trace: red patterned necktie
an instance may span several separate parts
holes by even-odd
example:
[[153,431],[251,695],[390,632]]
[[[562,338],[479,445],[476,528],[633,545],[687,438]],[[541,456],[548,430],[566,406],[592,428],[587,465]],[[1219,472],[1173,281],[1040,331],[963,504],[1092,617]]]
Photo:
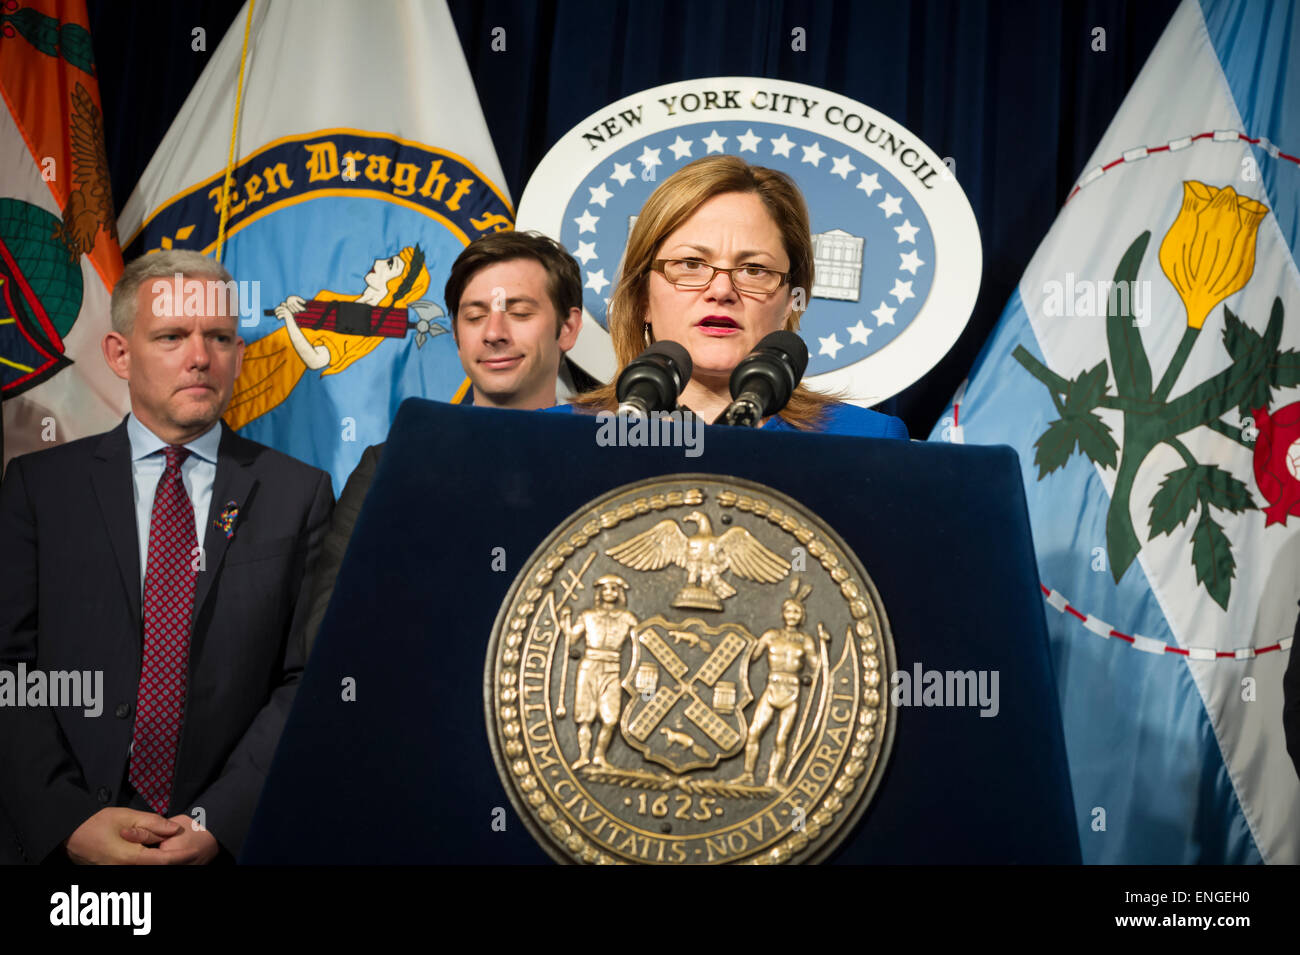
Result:
[[151,515],[143,605],[143,652],[128,780],[136,791],[157,813],[164,814],[170,804],[180,731],[185,706],[190,629],[197,572],[194,568],[196,541],[194,510],[181,476],[181,465],[190,453],[185,447],[166,446],[165,468],[155,493]]

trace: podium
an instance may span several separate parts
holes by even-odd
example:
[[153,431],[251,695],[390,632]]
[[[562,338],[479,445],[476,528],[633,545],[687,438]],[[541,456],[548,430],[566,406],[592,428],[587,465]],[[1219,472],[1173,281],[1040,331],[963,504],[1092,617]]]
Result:
[[[517,575],[540,544],[574,513],[615,488],[658,475],[694,474],[741,478],[784,494],[824,520],[859,559],[878,591],[892,633],[897,669],[880,687],[891,695],[894,736],[869,805],[828,861],[833,863],[1078,864],[1080,852],[1055,682],[1018,459],[1011,449],[707,427],[699,456],[687,457],[683,447],[609,447],[597,442],[598,421],[592,416],[482,409],[410,399],[399,410],[263,791],[241,861],[254,864],[540,864],[552,861],[512,805],[493,759],[484,712],[484,668],[494,623]],[[923,692],[934,672],[978,674],[985,696],[954,706],[952,698]]]

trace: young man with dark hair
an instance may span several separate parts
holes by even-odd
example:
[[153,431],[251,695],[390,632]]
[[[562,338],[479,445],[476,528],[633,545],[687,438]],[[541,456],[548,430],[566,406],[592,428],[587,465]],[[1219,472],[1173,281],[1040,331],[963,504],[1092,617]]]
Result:
[[[453,264],[445,289],[445,300],[463,369],[471,381],[473,405],[518,410],[537,410],[556,405],[556,383],[564,353],[575,344],[582,321],[582,287],[577,263],[557,241],[538,233],[508,231],[479,238],[466,247]],[[321,556],[305,631],[306,648],[310,652],[331,597],[337,574],[363,502],[379,464],[384,444],[367,448],[339,498]]]
[[558,242],[537,233],[501,232],[469,244],[454,263],[445,288],[445,299],[462,365],[473,386],[473,404],[527,411],[555,405],[555,383],[563,354],[573,346],[581,325],[582,295],[578,265]]

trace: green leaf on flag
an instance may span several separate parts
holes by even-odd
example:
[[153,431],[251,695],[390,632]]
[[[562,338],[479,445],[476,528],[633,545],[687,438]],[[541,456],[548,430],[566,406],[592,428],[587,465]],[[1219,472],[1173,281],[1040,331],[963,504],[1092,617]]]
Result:
[[1089,412],[1084,414],[1069,416],[1068,420],[1072,422],[1080,450],[1095,463],[1107,468],[1114,468],[1117,463],[1119,447],[1112,435],[1110,429],[1097,414]]
[[94,76],[93,48],[89,32],[79,24],[66,22],[61,24],[58,19],[31,8],[24,7],[11,14],[0,14],[0,24],[10,24],[41,53],[56,57],[61,54],[68,63]]
[[1245,396],[1238,406],[1238,412],[1243,417],[1252,414],[1254,409],[1268,406],[1271,402],[1271,388],[1268,378],[1261,376],[1252,380],[1246,390]]
[[1035,463],[1039,469],[1039,480],[1066,464],[1076,447],[1095,463],[1108,468],[1116,467],[1119,447],[1112,435],[1109,427],[1093,412],[1078,414],[1067,411],[1060,419],[1051,423],[1036,443]]
[[[1286,388],[1300,385],[1300,352],[1291,349],[1285,351],[1275,350],[1269,364],[1269,376],[1272,386],[1276,388]],[[1275,298],[1271,313],[1270,326],[1274,318],[1281,324],[1284,316],[1284,311],[1280,297]]]
[[1211,516],[1208,509],[1203,509],[1193,536],[1192,561],[1198,582],[1204,585],[1211,598],[1225,610],[1231,593],[1232,579],[1235,574],[1235,563],[1228,539],[1219,525]]
[[60,32],[60,48],[64,58],[72,65],[91,75],[94,75],[94,63],[93,48],[89,32],[77,23],[63,23]]
[[59,39],[58,20],[34,9],[25,7],[19,9],[13,13],[0,15],[0,24],[12,24],[17,31],[40,52],[52,56],[58,56]]
[[1300,353],[1292,349],[1277,352],[1270,364],[1270,376],[1273,386],[1279,388],[1293,387],[1300,384]]
[[1198,496],[1202,502],[1234,513],[1256,509],[1256,503],[1247,485],[1216,464],[1198,466]]
[[1256,503],[1247,485],[1225,470],[1214,464],[1198,464],[1179,468],[1168,473],[1151,501],[1152,511],[1149,519],[1150,533],[1148,539],[1152,539],[1158,534],[1168,534],[1185,523],[1198,504],[1209,505],[1234,513],[1256,509]]
[[1235,408],[1243,416],[1269,404],[1275,377],[1291,371],[1293,358],[1285,362],[1277,347],[1281,339],[1283,311],[1276,300],[1268,324],[1262,336],[1250,328],[1225,306],[1224,348],[1233,359],[1230,366],[1169,402],[1157,412],[1178,433],[1208,422]]
[[1149,520],[1150,531],[1149,540],[1160,534],[1170,534],[1174,528],[1184,524],[1198,503],[1198,466],[1184,466],[1168,473],[1151,501],[1152,510]]
[[1086,413],[1095,409],[1107,392],[1108,368],[1106,361],[1102,361],[1092,369],[1084,372],[1076,379],[1071,382],[1066,398],[1066,410],[1071,413]]
[[1066,464],[1076,443],[1076,438],[1066,420],[1059,419],[1050,424],[1047,429],[1035,444],[1035,463],[1039,470],[1039,480]]
[[1280,343],[1284,321],[1284,311],[1280,297],[1276,297],[1270,312],[1269,321],[1263,336],[1266,347],[1271,353],[1275,353]]
[[1277,382],[1279,371],[1278,365],[1281,355],[1278,350],[1283,322],[1283,312],[1280,299],[1275,299],[1267,327],[1262,334],[1256,332],[1224,305],[1225,324],[1223,334],[1223,345],[1233,359],[1234,366],[1254,370],[1254,375],[1239,384],[1241,398],[1236,407],[1241,415],[1250,415],[1256,409],[1270,405],[1272,388],[1281,386]]
[[1224,347],[1235,362],[1249,357],[1251,353],[1263,346],[1263,337],[1243,321],[1225,305],[1224,310],[1225,323],[1222,335]]

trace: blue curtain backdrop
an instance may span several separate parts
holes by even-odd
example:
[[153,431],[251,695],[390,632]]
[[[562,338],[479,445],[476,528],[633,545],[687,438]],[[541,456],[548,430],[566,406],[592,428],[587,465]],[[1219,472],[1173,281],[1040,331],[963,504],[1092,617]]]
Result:
[[[911,128],[941,156],[951,157],[980,225],[984,255],[983,285],[969,328],[940,364],[893,403],[914,436],[926,435],[969,368],[1034,251],[1172,14],[1178,0],[1055,2],[1048,0],[923,0],[919,2],[736,0],[486,0],[450,0],[450,6],[511,194],[517,201],[532,171],[556,139],[591,113],[622,96],[667,82],[718,75],[758,75],[821,86],[863,102]],[[87,0],[105,116],[109,166],[119,211],[207,61],[207,53],[193,51],[193,30],[202,26],[211,52],[239,13],[243,0],[204,0],[200,2]],[[300,52],[304,70],[331,69],[306,48]],[[805,30],[806,51],[792,51],[792,30]],[[493,30],[505,29],[505,51],[492,50]],[[1099,28],[1104,31],[1105,51],[1093,50]]]

